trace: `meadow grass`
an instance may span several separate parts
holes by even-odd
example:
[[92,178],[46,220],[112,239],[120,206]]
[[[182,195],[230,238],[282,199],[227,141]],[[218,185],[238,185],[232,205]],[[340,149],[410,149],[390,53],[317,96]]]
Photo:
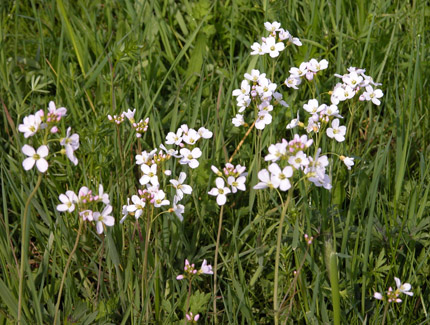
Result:
[[[18,320],[19,288],[22,283],[22,323],[34,324],[53,323],[62,276],[70,255],[71,262],[64,280],[57,323],[102,324],[183,323],[187,312],[200,313],[200,323],[272,324],[277,313],[282,323],[395,323],[424,324],[430,321],[430,212],[429,187],[430,176],[429,47],[430,14],[428,1],[348,1],[344,0],[268,1],[237,0],[229,1],[144,1],[33,0],[0,2],[1,197],[0,222],[0,324],[14,323]],[[337,148],[356,159],[350,172],[337,160],[332,164],[332,191],[301,184],[291,192],[289,211],[283,212],[277,192],[254,190],[269,145],[294,134],[285,127],[312,95],[311,87],[281,90],[290,107],[277,111],[271,124],[260,134],[252,132],[233,160],[248,167],[247,191],[230,196],[222,210],[208,193],[217,178],[210,170],[211,165],[220,166],[229,160],[246,131],[232,127],[231,120],[238,111],[231,91],[239,87],[244,73],[273,66],[268,57],[249,56],[251,44],[264,35],[264,22],[276,20],[304,43],[301,47],[290,47],[280,55],[273,71],[279,85],[286,79],[290,68],[313,58],[329,60],[329,68],[318,75],[318,93],[330,91],[338,80],[333,73],[344,74],[350,66],[363,68],[380,84],[384,94],[379,107],[366,102],[352,116],[344,105],[348,130],[346,141],[338,145],[325,144],[328,152]],[[201,145],[200,167],[190,171],[186,182],[194,188],[186,203],[183,223],[173,213],[162,214],[147,226],[142,219],[139,225],[131,218],[120,225],[122,207],[140,186],[134,156],[141,150],[152,150],[164,142],[167,133],[185,124],[194,129],[204,126],[215,134]],[[17,130],[24,117],[48,106],[49,100],[68,109],[67,124],[61,123],[61,135],[69,124],[80,137],[77,167],[58,156],[50,159],[50,166],[29,202],[40,173],[23,169],[21,147],[29,141]],[[77,215],[57,212],[59,194],[85,186],[96,188],[100,183],[109,194],[116,223],[101,236],[90,226],[85,224],[75,253],[71,255],[80,223]],[[214,293],[214,277],[207,275],[194,282],[190,296],[188,282],[175,279],[183,270],[185,258],[199,265],[205,258],[212,266],[217,255],[217,289]],[[136,119],[149,117],[149,130],[139,139],[125,125],[115,126],[106,117],[136,107]],[[394,276],[412,285],[413,296],[399,304],[377,301],[372,295],[395,287]],[[279,268],[274,266],[281,214],[286,213],[281,233]],[[303,240],[303,232],[315,237],[310,247]],[[218,247],[217,242],[220,211],[223,218]],[[28,203],[28,227],[24,222]],[[172,172],[180,168],[171,163]]]

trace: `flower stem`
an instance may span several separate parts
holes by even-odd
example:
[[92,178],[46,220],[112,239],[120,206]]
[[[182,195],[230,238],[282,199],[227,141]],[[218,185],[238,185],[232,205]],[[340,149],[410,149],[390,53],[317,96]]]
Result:
[[67,272],[74,254],[77,248],[82,230],[84,222],[84,221],[81,217],[80,220],[78,232],[73,248],[66,263],[65,269],[64,269],[62,277],[59,291],[56,305],[55,312],[54,320],[53,324],[57,324],[57,320],[60,302],[65,279],[66,277]]
[[[147,213],[147,218],[146,229],[144,253],[143,270],[141,285],[142,287],[142,308],[144,308],[145,304],[146,295],[147,289],[147,272],[148,248],[150,239],[151,227],[152,217],[153,213],[153,209],[152,207],[151,214]],[[144,313],[147,315],[148,317],[148,313]],[[146,321],[148,322],[148,318]]]
[[386,317],[388,310],[389,305],[387,302],[385,305],[383,317],[382,324],[383,325],[385,324]]
[[185,314],[189,313],[188,312],[189,305],[191,293],[192,284],[192,280],[190,277],[189,282],[189,287],[187,297],[186,303]]
[[286,213],[287,209],[293,193],[293,188],[290,188],[289,192],[288,197],[283,207],[281,214],[280,222],[278,227],[277,240],[276,252],[275,263],[274,288],[273,301],[273,305],[275,316],[275,325],[279,324],[279,316],[278,295],[278,291],[279,269],[279,265],[281,245],[282,233],[282,228]]
[[214,295],[213,306],[214,322],[216,325],[217,321],[216,302],[217,280],[217,274],[218,254],[220,240],[220,236],[222,227],[223,213],[224,206],[221,206],[219,218],[219,222],[216,245],[214,263]]
[[239,143],[229,160],[229,163],[231,163],[233,159],[233,158],[237,153],[243,144],[245,140],[254,127],[257,120],[258,119],[256,119],[247,131],[243,138],[242,139]]
[[29,230],[29,218],[28,218],[30,202],[36,193],[41,183],[43,175],[40,172],[35,186],[33,190],[30,194],[26,202],[22,219],[21,247],[21,256],[19,276],[19,288],[18,311],[18,318],[17,320],[18,324],[21,324],[22,302],[23,291],[24,281],[24,265],[27,261],[28,249],[29,242],[28,241],[29,238],[28,234]]

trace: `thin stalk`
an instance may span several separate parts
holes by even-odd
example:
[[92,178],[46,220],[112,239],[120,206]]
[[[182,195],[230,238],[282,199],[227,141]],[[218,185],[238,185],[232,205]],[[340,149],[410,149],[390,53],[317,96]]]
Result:
[[281,244],[282,232],[282,228],[286,213],[287,209],[293,193],[293,188],[290,188],[288,196],[282,210],[280,221],[278,228],[277,239],[276,253],[275,262],[275,269],[274,284],[273,305],[275,316],[275,325],[279,325],[279,317],[278,294],[279,266],[280,254]]
[[257,120],[258,119],[256,119],[247,131],[243,138],[242,139],[239,143],[229,160],[229,163],[231,163],[233,159],[233,158],[237,153],[243,144],[245,140],[254,127]]
[[57,320],[60,302],[65,279],[66,277],[67,272],[74,254],[77,248],[79,241],[84,222],[84,221],[81,217],[77,236],[72,250],[66,263],[65,269],[64,269],[62,277],[56,305],[55,312],[54,320],[53,324],[57,324]]
[[386,317],[388,310],[389,305],[387,302],[385,305],[383,317],[382,324],[383,325],[385,324]]
[[24,265],[27,260],[28,250],[28,237],[27,233],[29,232],[29,220],[28,216],[30,203],[37,191],[40,186],[42,180],[43,174],[39,173],[39,175],[35,186],[33,190],[30,194],[27,200],[24,208],[24,212],[22,220],[21,248],[21,256],[19,276],[19,289],[18,312],[18,318],[17,320],[18,324],[21,324],[22,310],[22,301],[24,281]]
[[[145,241],[144,255],[143,268],[143,274],[141,283],[142,289],[142,308],[144,308],[145,304],[146,295],[147,287],[147,271],[148,249],[150,237],[151,227],[152,217],[153,213],[153,209],[152,207],[151,214],[147,214],[146,232]],[[147,318],[149,313],[145,313]]]
[[217,281],[217,274],[218,254],[220,240],[220,236],[222,227],[223,213],[224,206],[221,206],[219,218],[219,223],[217,237],[215,253],[214,264],[214,294],[213,307],[214,321],[215,325],[217,323],[216,306],[216,301]]
[[191,293],[192,283],[192,278],[190,278],[189,281],[189,285],[187,297],[186,303],[185,314],[189,313],[188,312],[189,305]]

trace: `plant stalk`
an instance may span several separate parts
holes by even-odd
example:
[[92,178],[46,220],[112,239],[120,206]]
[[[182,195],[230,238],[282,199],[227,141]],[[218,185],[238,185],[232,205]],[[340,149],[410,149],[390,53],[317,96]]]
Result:
[[39,173],[39,175],[35,186],[33,190],[30,194],[26,202],[24,209],[24,213],[22,219],[21,249],[21,256],[19,276],[19,288],[18,311],[18,318],[17,320],[18,324],[21,324],[22,312],[22,301],[24,281],[24,263],[27,263],[28,247],[29,243],[28,242],[29,237],[27,234],[29,231],[29,220],[28,216],[30,203],[37,191],[40,186],[42,180],[43,174]]
[[65,269],[64,269],[62,277],[59,291],[55,310],[54,322],[53,323],[54,325],[57,324],[57,320],[60,302],[65,279],[72,259],[75,252],[77,248],[82,230],[84,222],[84,221],[81,217],[77,236],[72,250],[66,263]]
[[220,236],[222,228],[223,212],[224,206],[221,206],[219,218],[219,222],[216,245],[214,263],[214,294],[213,307],[214,319],[214,323],[217,324],[216,300],[217,282],[217,275],[218,253],[220,240]]

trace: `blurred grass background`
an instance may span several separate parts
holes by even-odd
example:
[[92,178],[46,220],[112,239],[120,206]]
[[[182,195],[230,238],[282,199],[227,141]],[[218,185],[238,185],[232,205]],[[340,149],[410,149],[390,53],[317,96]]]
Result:
[[[24,203],[35,182],[34,172],[25,172],[21,166],[24,138],[16,131],[24,116],[46,107],[50,100],[68,108],[67,124],[80,134],[79,164],[76,168],[55,161],[32,202],[29,257],[24,302],[24,316],[28,323],[52,323],[56,298],[67,254],[71,251],[76,234],[77,219],[57,213],[58,195],[66,190],[102,183],[111,197],[117,222],[125,199],[135,193],[138,183],[134,169],[135,135],[121,127],[119,139],[114,126],[105,118],[131,108],[137,108],[137,118],[150,117],[149,130],[141,142],[143,149],[150,150],[163,142],[166,134],[186,122],[191,127],[205,126],[216,135],[204,145],[200,168],[189,176],[194,190],[182,225],[173,216],[160,218],[154,225],[150,256],[149,297],[141,300],[140,283],[143,245],[134,234],[134,224],[116,225],[103,240],[90,227],[82,239],[65,284],[61,323],[174,323],[183,320],[187,286],[175,280],[187,257],[198,264],[205,258],[213,262],[219,208],[207,194],[214,180],[209,171],[210,165],[222,166],[244,134],[230,124],[237,111],[231,92],[240,85],[244,73],[252,67],[263,68],[270,61],[249,57],[250,45],[265,34],[263,22],[277,20],[304,44],[281,54],[276,64],[277,84],[283,83],[290,68],[312,58],[327,59],[330,67],[318,79],[319,94],[328,91],[337,83],[334,73],[344,74],[349,66],[364,68],[381,86],[384,93],[381,106],[364,105],[354,114],[347,141],[337,146],[346,154],[356,157],[356,164],[351,172],[337,167],[331,192],[302,190],[289,216],[283,243],[281,270],[281,293],[286,293],[307,249],[298,240],[298,234],[310,230],[303,220],[308,220],[316,240],[308,254],[296,288],[285,297],[282,315],[291,322],[330,323],[333,317],[326,243],[337,253],[339,289],[343,323],[380,323],[384,306],[371,298],[374,291],[383,291],[394,284],[394,275],[412,284],[414,296],[391,308],[388,315],[390,322],[417,324],[429,322],[430,272],[429,154],[430,150],[429,85],[429,52],[430,9],[428,1],[353,1],[341,0],[287,1],[161,1],[65,1],[17,1],[0,2],[1,193],[0,226],[0,324],[13,322],[17,315],[20,223]],[[225,210],[220,257],[218,308],[220,323],[270,324],[272,320],[273,260],[279,214],[276,194],[266,192],[257,194],[251,189],[251,196],[241,194],[230,200]],[[277,112],[273,122],[263,134],[263,156],[269,144],[291,136],[284,127],[312,94],[304,87],[298,91],[282,90],[290,108]],[[211,280],[207,277],[195,287],[194,308],[202,314],[201,322],[212,322]],[[235,160],[252,170],[253,144],[243,148]],[[257,180],[252,172],[247,183],[250,189]]]

